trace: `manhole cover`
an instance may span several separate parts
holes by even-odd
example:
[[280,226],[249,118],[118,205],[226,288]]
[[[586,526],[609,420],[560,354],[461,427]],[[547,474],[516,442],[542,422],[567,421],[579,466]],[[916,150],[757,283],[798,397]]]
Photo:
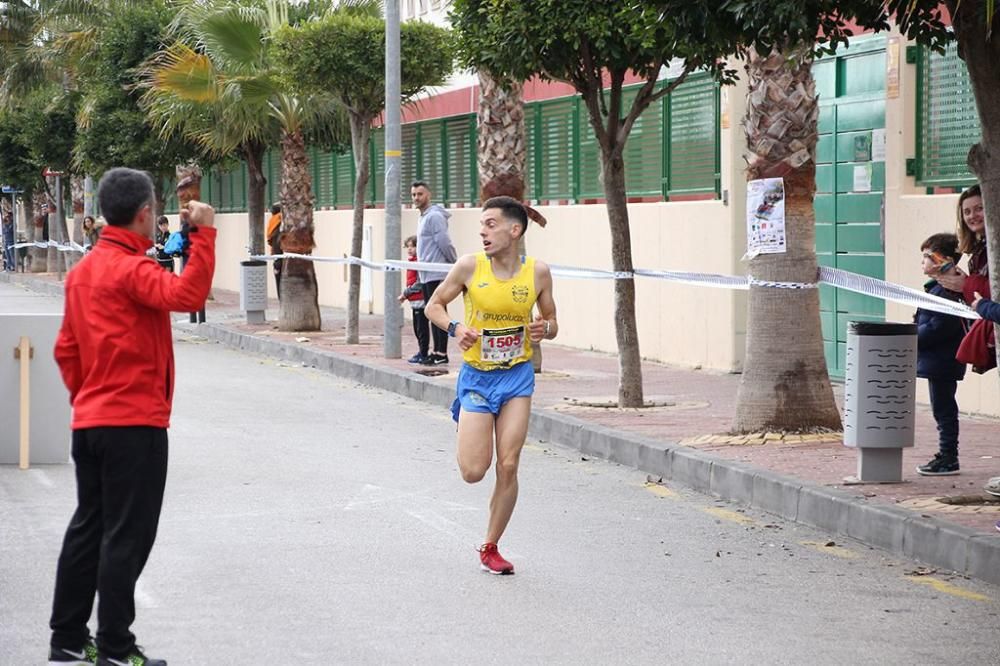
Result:
[[418,374],[428,377],[436,377],[440,376],[447,375],[449,371],[445,369],[420,369],[415,371],[417,375]]

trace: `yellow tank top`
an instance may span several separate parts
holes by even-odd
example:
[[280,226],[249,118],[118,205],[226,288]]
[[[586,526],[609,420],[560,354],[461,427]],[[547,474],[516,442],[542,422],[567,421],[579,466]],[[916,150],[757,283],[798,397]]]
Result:
[[493,274],[491,262],[484,252],[476,253],[476,269],[464,295],[465,311],[465,325],[480,332],[480,337],[472,347],[463,353],[463,360],[474,368],[487,371],[499,368],[507,368],[531,360],[532,350],[527,327],[531,320],[533,306],[536,300],[534,273],[535,259],[523,256],[520,271],[510,279],[500,280]]

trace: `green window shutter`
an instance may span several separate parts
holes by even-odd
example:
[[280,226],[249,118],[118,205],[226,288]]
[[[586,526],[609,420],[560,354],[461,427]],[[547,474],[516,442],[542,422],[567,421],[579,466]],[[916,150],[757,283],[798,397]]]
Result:
[[164,204],[164,214],[169,215],[179,213],[179,202],[177,198],[176,189],[175,178],[164,178],[163,186]]
[[575,140],[573,116],[576,97],[574,96],[540,103],[535,112],[541,114],[541,149],[543,157],[543,168],[540,176],[541,192],[535,193],[535,198],[549,200],[574,199],[573,184],[573,153]]
[[385,130],[382,126],[381,128],[373,128],[371,134],[371,141],[373,148],[370,154],[371,165],[370,176],[369,191],[374,191],[375,195],[375,203],[385,203]]
[[354,163],[352,151],[348,151],[334,155],[335,198],[335,205],[339,207],[353,207],[354,174]]
[[400,178],[402,203],[405,205],[411,202],[410,193],[411,185],[417,178],[417,145],[416,136],[417,132],[415,123],[401,126],[401,174]]
[[474,137],[470,142],[470,131],[474,133],[474,125],[470,128],[469,116],[461,116],[448,119],[444,121],[446,144],[445,149],[447,178],[446,182],[447,204],[468,203],[474,203],[474,193],[475,187],[470,178],[476,159]]
[[273,185],[273,198],[271,204],[280,202],[282,197],[281,191],[282,171],[282,154],[280,149],[275,149],[271,151],[272,158],[270,167],[271,169],[269,178]]
[[970,147],[980,139],[981,133],[977,110],[966,65],[958,56],[956,43],[951,42],[943,56],[919,46],[918,64],[917,137],[917,182],[924,185],[958,186],[973,184],[975,180],[967,165],[967,155]]
[[427,182],[433,194],[432,198],[437,202],[443,201],[443,197],[445,193],[445,188],[442,153],[443,149],[440,127],[440,120],[420,123],[420,164],[421,168],[417,177]]
[[708,75],[699,75],[688,79],[672,92],[667,103],[669,138],[666,179],[668,184],[666,195],[670,195],[717,192],[719,175],[718,154],[719,143],[718,86]]
[[605,196],[601,179],[602,160],[600,147],[589,119],[588,111],[581,101],[579,111],[580,117],[578,129],[578,144],[580,189],[579,198],[584,199],[602,198]]
[[538,193],[539,189],[536,181],[539,171],[538,165],[541,159],[541,143],[538,135],[540,115],[538,111],[539,103],[525,104],[524,113],[526,147],[525,170],[524,176],[525,182],[525,198],[530,201],[539,199]]
[[[660,102],[654,102],[647,107],[635,122],[625,146],[623,154],[627,195],[637,197],[660,196],[662,192],[662,133],[663,127]],[[622,114],[627,114],[633,103],[639,88],[635,86],[623,91]]]
[[334,206],[333,177],[333,159],[330,152],[316,148],[311,150],[310,158],[313,177],[313,182],[312,186],[314,199],[315,208],[326,208]]

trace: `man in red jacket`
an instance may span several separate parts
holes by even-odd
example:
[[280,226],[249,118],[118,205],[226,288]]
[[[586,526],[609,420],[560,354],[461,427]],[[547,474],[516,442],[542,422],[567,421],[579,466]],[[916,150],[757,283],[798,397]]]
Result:
[[[169,311],[199,311],[208,295],[214,271],[214,210],[206,204],[190,201],[181,214],[190,224],[190,260],[181,276],[164,271],[146,252],[153,244],[155,204],[152,180],[143,172],[119,167],[106,172],[98,186],[99,207],[108,223],[97,246],[68,274],[65,286],[65,314],[54,352],[73,405],[72,454],[76,467],[78,505],[66,533],[58,565],[51,623],[50,664],[99,664],[103,666],[166,666],[166,661],[145,658],[129,629],[135,617],[134,590],[154,542],[166,481],[169,419],[175,378]],[[96,645],[87,628],[96,592],[99,596]]]

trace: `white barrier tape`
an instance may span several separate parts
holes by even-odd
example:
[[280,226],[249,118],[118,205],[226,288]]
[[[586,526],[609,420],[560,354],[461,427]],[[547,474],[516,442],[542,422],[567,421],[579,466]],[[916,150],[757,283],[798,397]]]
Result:
[[35,242],[21,242],[10,246],[15,249],[27,247],[31,248],[46,249],[50,247],[56,248],[59,252],[76,252],[85,253],[86,249],[75,242],[71,242],[67,244],[60,244],[54,241],[50,240],[46,242],[39,241]]
[[821,282],[857,293],[872,296],[910,306],[971,319],[980,319],[980,315],[962,303],[946,299],[900,285],[834,268],[820,267],[819,275]]
[[[646,277],[699,286],[746,290],[752,285],[780,289],[816,289],[822,283],[905,305],[970,319],[979,319],[980,315],[963,304],[874,278],[827,267],[820,267],[818,283],[781,282],[758,280],[754,278],[716,274],[640,269],[628,272],[550,265],[551,274],[556,277],[587,279],[632,279],[636,276]],[[252,255],[249,259],[268,261],[284,258],[292,258],[331,263],[358,265],[372,270],[386,271],[419,270],[433,272],[448,272],[453,264],[386,260],[380,264],[355,257],[326,257],[293,253],[275,255]]]
[[760,280],[748,275],[747,281],[749,286],[757,286],[770,288],[799,290],[810,289],[814,289],[818,288],[818,283],[808,283],[790,282],[772,281]]
[[684,284],[711,287],[744,290],[750,288],[746,277],[688,272],[654,270],[648,269],[635,269],[634,273],[638,276],[667,280]]

